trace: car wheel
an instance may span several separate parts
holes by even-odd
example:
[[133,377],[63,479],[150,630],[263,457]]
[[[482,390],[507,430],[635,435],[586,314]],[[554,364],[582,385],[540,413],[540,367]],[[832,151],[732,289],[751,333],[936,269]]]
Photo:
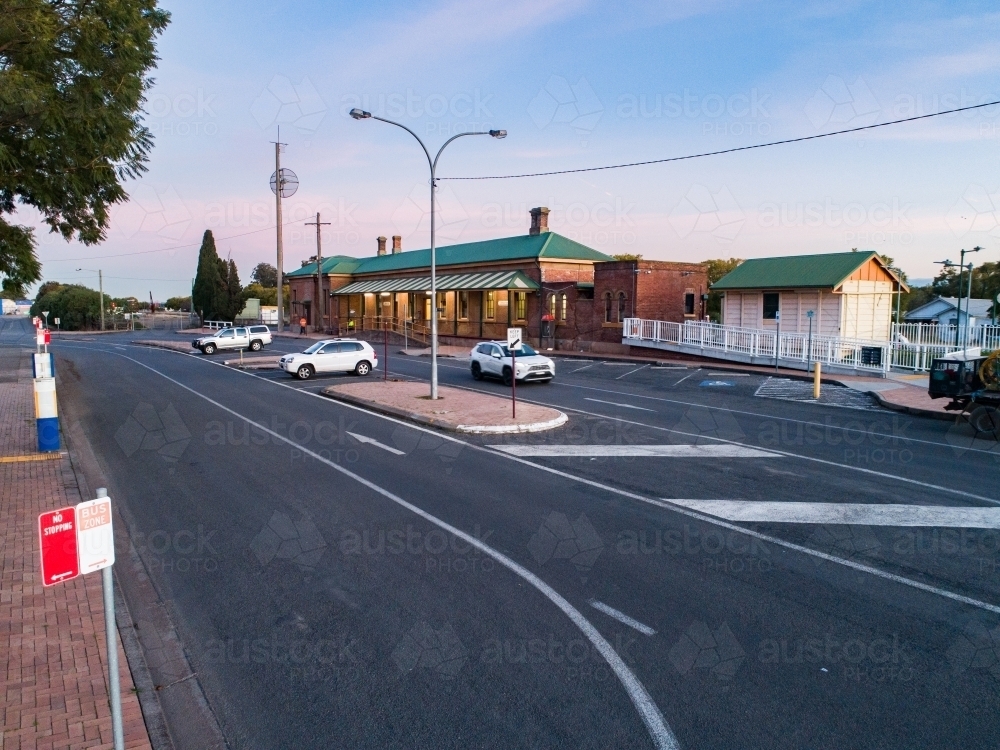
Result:
[[261,342],[255,340],[250,343],[250,350],[256,352],[261,350],[263,346]]
[[315,373],[314,368],[310,365],[306,364],[299,367],[296,372],[297,377],[302,380],[306,380],[310,378]]
[[507,367],[504,367],[503,372],[503,382],[505,386],[511,386],[513,381],[511,368]]
[[471,366],[471,372],[473,379],[478,381],[483,379],[483,375],[481,366],[479,362],[473,362]]
[[366,361],[361,361],[357,363],[354,371],[356,375],[361,376],[367,376],[371,371],[371,365]]
[[214,354],[216,350],[216,346],[212,344],[207,344],[201,349],[205,355],[210,355]]

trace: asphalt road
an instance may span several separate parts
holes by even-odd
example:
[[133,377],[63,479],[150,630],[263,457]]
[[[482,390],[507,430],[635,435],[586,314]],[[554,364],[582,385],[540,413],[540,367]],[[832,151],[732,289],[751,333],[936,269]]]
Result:
[[[131,346],[132,333],[55,343],[61,395],[97,453],[113,496],[127,505],[132,539],[160,592],[227,741],[233,748],[418,747],[946,748],[993,746],[1000,726],[996,708],[1000,675],[1000,531],[993,529],[725,521],[684,506],[698,500],[922,505],[964,509],[997,507],[1000,449],[947,422],[898,415],[851,393],[827,388],[823,404],[804,402],[796,389],[764,377],[558,358],[555,382],[518,388],[519,397],[562,408],[571,418],[565,428],[541,434],[500,439],[447,435],[332,402],[315,392],[342,375],[300,383],[279,372],[239,373],[210,358]],[[628,452],[633,445],[749,448],[747,457],[532,456],[545,452]],[[464,361],[441,360],[441,383],[507,394],[500,383],[472,381]],[[392,376],[427,379],[429,361],[389,355]],[[270,351],[295,351],[299,342],[280,339]]]

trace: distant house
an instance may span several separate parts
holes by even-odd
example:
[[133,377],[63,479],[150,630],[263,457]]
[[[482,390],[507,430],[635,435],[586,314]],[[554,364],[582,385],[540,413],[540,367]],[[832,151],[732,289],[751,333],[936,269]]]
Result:
[[889,340],[891,333],[892,312],[895,306],[895,296],[908,288],[875,252],[847,252],[839,253],[763,258],[747,260],[711,286],[712,290],[723,292],[722,322],[727,325],[766,330],[777,328],[779,313],[781,332],[807,332],[809,328],[808,312],[813,310],[813,332],[820,335],[873,340]]
[[993,302],[988,299],[961,299],[962,308],[960,317],[958,311],[959,299],[953,298],[939,297],[903,315],[906,322],[942,325],[963,325],[978,326],[991,324],[992,320],[991,311]]
[[16,301],[4,298],[0,298],[0,314],[5,315],[10,315],[15,314],[17,308]]

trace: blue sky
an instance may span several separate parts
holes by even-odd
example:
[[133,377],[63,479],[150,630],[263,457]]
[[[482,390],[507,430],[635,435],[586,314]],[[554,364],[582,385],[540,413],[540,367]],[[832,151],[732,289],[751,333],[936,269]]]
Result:
[[[245,284],[256,262],[275,262],[274,201],[268,187],[278,127],[287,146],[282,162],[300,177],[300,189],[285,205],[286,271],[316,251],[314,230],[302,224],[318,211],[333,224],[324,231],[323,254],[373,255],[378,235],[402,234],[405,250],[428,246],[427,165],[417,143],[402,130],[374,121],[355,122],[345,112],[356,104],[402,122],[418,132],[433,150],[460,129],[506,128],[508,139],[464,138],[449,146],[438,169],[441,176],[493,175],[592,166],[689,154],[817,133],[1000,99],[1000,12],[986,3],[743,2],[599,3],[580,0],[515,0],[511,2],[319,3],[169,1],[164,4],[174,18],[160,44],[161,61],[146,110],[156,143],[147,175],[128,186],[132,201],[115,209],[107,242],[88,248],[41,233],[39,250],[46,278],[97,285],[89,269],[104,269],[106,291],[159,299],[188,293],[202,231],[213,229],[220,253],[236,260]],[[1000,260],[1000,106],[866,133],[678,163],[555,177],[441,183],[439,244],[526,233],[531,206],[550,206],[553,229],[607,253],[639,252],[646,258],[683,261],[871,249],[893,256],[910,277],[931,277],[937,260],[957,259],[959,248],[982,245],[979,261]]]

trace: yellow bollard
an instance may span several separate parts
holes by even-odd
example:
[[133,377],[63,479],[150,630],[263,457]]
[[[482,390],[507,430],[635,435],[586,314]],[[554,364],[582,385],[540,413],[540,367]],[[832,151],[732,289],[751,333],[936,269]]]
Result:
[[814,399],[819,399],[821,390],[821,362],[815,362],[814,365],[813,394]]

